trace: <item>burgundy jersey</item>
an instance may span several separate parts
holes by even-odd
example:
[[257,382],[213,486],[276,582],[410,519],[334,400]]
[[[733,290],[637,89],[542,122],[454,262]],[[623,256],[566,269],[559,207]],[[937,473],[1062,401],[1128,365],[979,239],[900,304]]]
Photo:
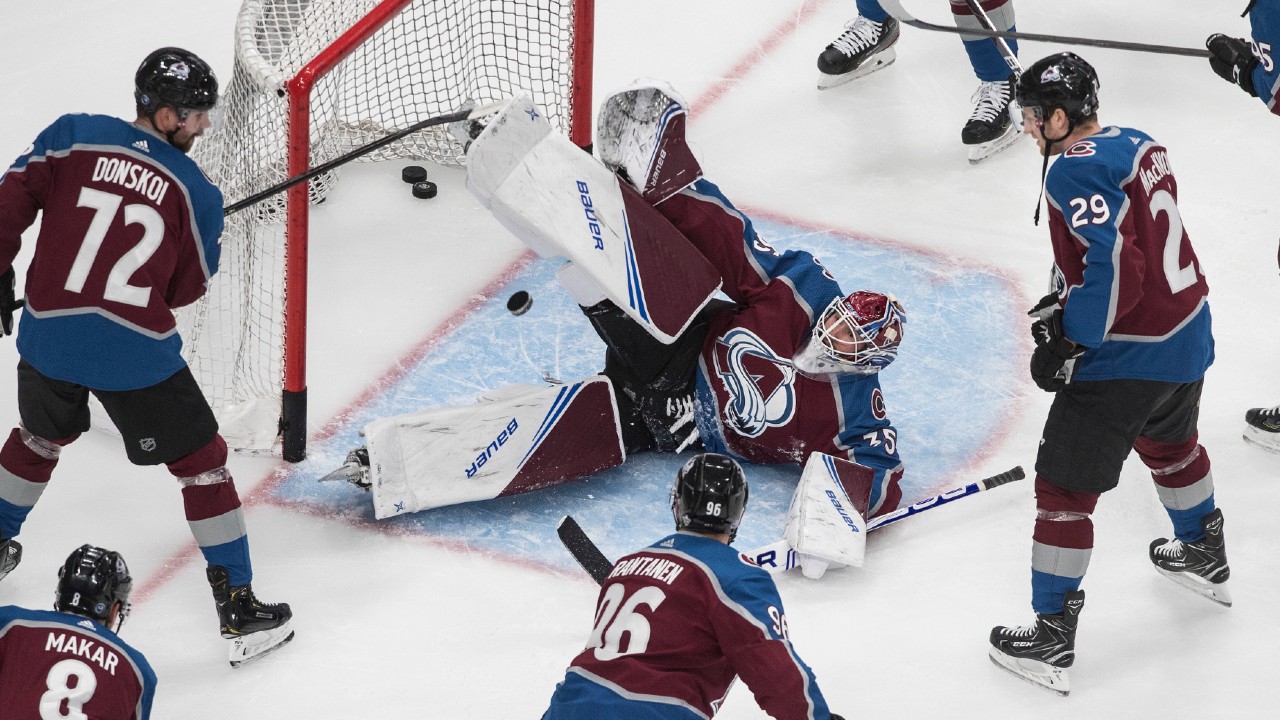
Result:
[[24,288],[27,300],[16,341],[22,357],[46,376],[104,390],[132,390],[157,384],[185,366],[172,310],[201,298],[219,263],[223,198],[190,158],[155,133],[119,119],[92,115],[64,115],[43,131],[0,180],[0,269],[10,267],[20,248],[21,234],[42,214],[40,229]]
[[70,613],[30,610],[13,606],[0,607],[0,720],[31,720],[47,718],[77,718],[83,720],[145,720],[149,718],[157,680],[154,672],[143,655],[97,621]]
[[760,464],[804,463],[812,451],[849,459],[867,469],[873,490],[868,507],[870,514],[894,510],[900,498],[901,463],[897,451],[897,434],[888,417],[878,374],[862,375],[843,373],[811,377],[797,372],[789,361],[806,343],[817,318],[833,299],[846,295],[816,257],[804,251],[778,252],[757,235],[749,218],[734,207],[715,185],[702,179],[655,207],[721,272],[723,291],[737,304],[713,315],[699,365],[697,426],[706,449]]

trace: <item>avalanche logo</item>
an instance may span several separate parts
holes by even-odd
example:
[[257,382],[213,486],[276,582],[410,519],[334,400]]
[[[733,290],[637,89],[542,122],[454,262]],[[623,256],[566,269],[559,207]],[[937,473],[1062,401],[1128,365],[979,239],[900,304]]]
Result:
[[1052,65],[1043,71],[1040,79],[1040,83],[1044,83],[1060,81],[1062,78],[1060,70],[1057,65]]
[[729,394],[725,409],[725,418],[729,427],[745,437],[758,437],[770,427],[787,425],[795,415],[795,370],[760,338],[746,329],[736,327],[718,340],[714,357],[717,372]]

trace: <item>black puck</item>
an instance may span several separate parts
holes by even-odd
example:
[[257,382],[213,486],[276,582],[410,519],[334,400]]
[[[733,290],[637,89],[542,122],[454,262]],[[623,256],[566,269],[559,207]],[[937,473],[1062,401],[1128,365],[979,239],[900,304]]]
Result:
[[437,194],[437,187],[435,183],[428,181],[422,181],[420,182],[415,182],[412,187],[412,193],[416,198],[425,199],[434,198]]
[[417,165],[409,165],[402,168],[402,180],[407,183],[415,183],[427,180],[428,175],[425,167]]
[[512,314],[517,316],[525,314],[532,306],[532,298],[528,292],[522,290],[516,292],[511,295],[507,303],[507,308]]

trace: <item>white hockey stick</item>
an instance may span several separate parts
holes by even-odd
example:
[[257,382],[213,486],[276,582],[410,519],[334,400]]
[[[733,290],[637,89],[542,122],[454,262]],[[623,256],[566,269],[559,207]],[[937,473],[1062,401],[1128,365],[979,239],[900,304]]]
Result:
[[995,38],[1008,38],[1026,41],[1090,46],[1102,48],[1206,58],[1210,55],[1207,50],[1121,41],[1114,41],[1076,37],[1021,32],[969,29],[961,29],[956,27],[934,24],[919,20],[905,10],[899,0],[881,0],[881,4],[885,11],[902,23],[920,29],[957,34],[964,34]]
[[[872,531],[934,508],[977,493],[1025,478],[1025,472],[1021,466],[1017,466],[1002,473],[949,490],[939,495],[924,499],[911,505],[872,519],[868,522],[868,531]],[[782,572],[799,566],[799,556],[784,539],[743,553],[763,568],[772,573]]]

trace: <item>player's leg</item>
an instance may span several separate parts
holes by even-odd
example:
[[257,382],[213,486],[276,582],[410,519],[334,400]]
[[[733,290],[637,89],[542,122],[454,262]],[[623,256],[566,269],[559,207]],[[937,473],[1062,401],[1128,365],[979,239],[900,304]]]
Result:
[[21,560],[21,546],[16,539],[26,518],[41,496],[59,459],[62,447],[71,443],[90,426],[87,388],[46,377],[24,360],[18,365],[18,400],[21,425],[12,430],[0,451],[0,580],[15,568]]
[[[961,34],[962,41],[974,72],[980,83],[972,98],[974,106],[970,116],[962,130],[962,142],[971,147],[970,162],[979,162],[1007,147],[1021,136],[1020,124],[1014,122],[1009,111],[1014,96],[1015,70],[994,39]],[[997,30],[1013,30],[1016,24],[1012,0],[984,0],[980,5]],[[965,0],[951,0],[951,7],[956,26],[961,29],[982,29],[982,25]],[[1016,57],[1018,51],[1017,40],[1004,40],[1010,52]]]
[[1202,380],[1194,383],[1178,385],[1155,411],[1133,447],[1150,470],[1159,497],[1173,524],[1173,539],[1160,538],[1152,542],[1149,550],[1150,558],[1157,570],[1174,581],[1224,605],[1232,604],[1227,585],[1230,573],[1226,555],[1222,511],[1216,508],[1213,477],[1208,453],[1198,442],[1197,422]]
[[231,638],[282,627],[292,617],[289,605],[261,603],[250,589],[253,577],[246,526],[240,500],[226,462],[228,454],[226,443],[217,432],[217,423],[209,406],[189,369],[185,368],[157,385],[133,391],[94,391],[121,434],[130,461],[138,465],[166,465],[181,487],[185,513],[192,533],[206,561],[208,578],[213,590],[223,636]]
[[842,33],[827,46],[819,56],[817,63],[820,72],[818,86],[820,90],[840,85],[855,79],[863,77],[886,67],[894,62],[896,55],[894,48],[900,33],[900,23],[885,11],[876,0],[856,0],[857,16],[847,23]]

